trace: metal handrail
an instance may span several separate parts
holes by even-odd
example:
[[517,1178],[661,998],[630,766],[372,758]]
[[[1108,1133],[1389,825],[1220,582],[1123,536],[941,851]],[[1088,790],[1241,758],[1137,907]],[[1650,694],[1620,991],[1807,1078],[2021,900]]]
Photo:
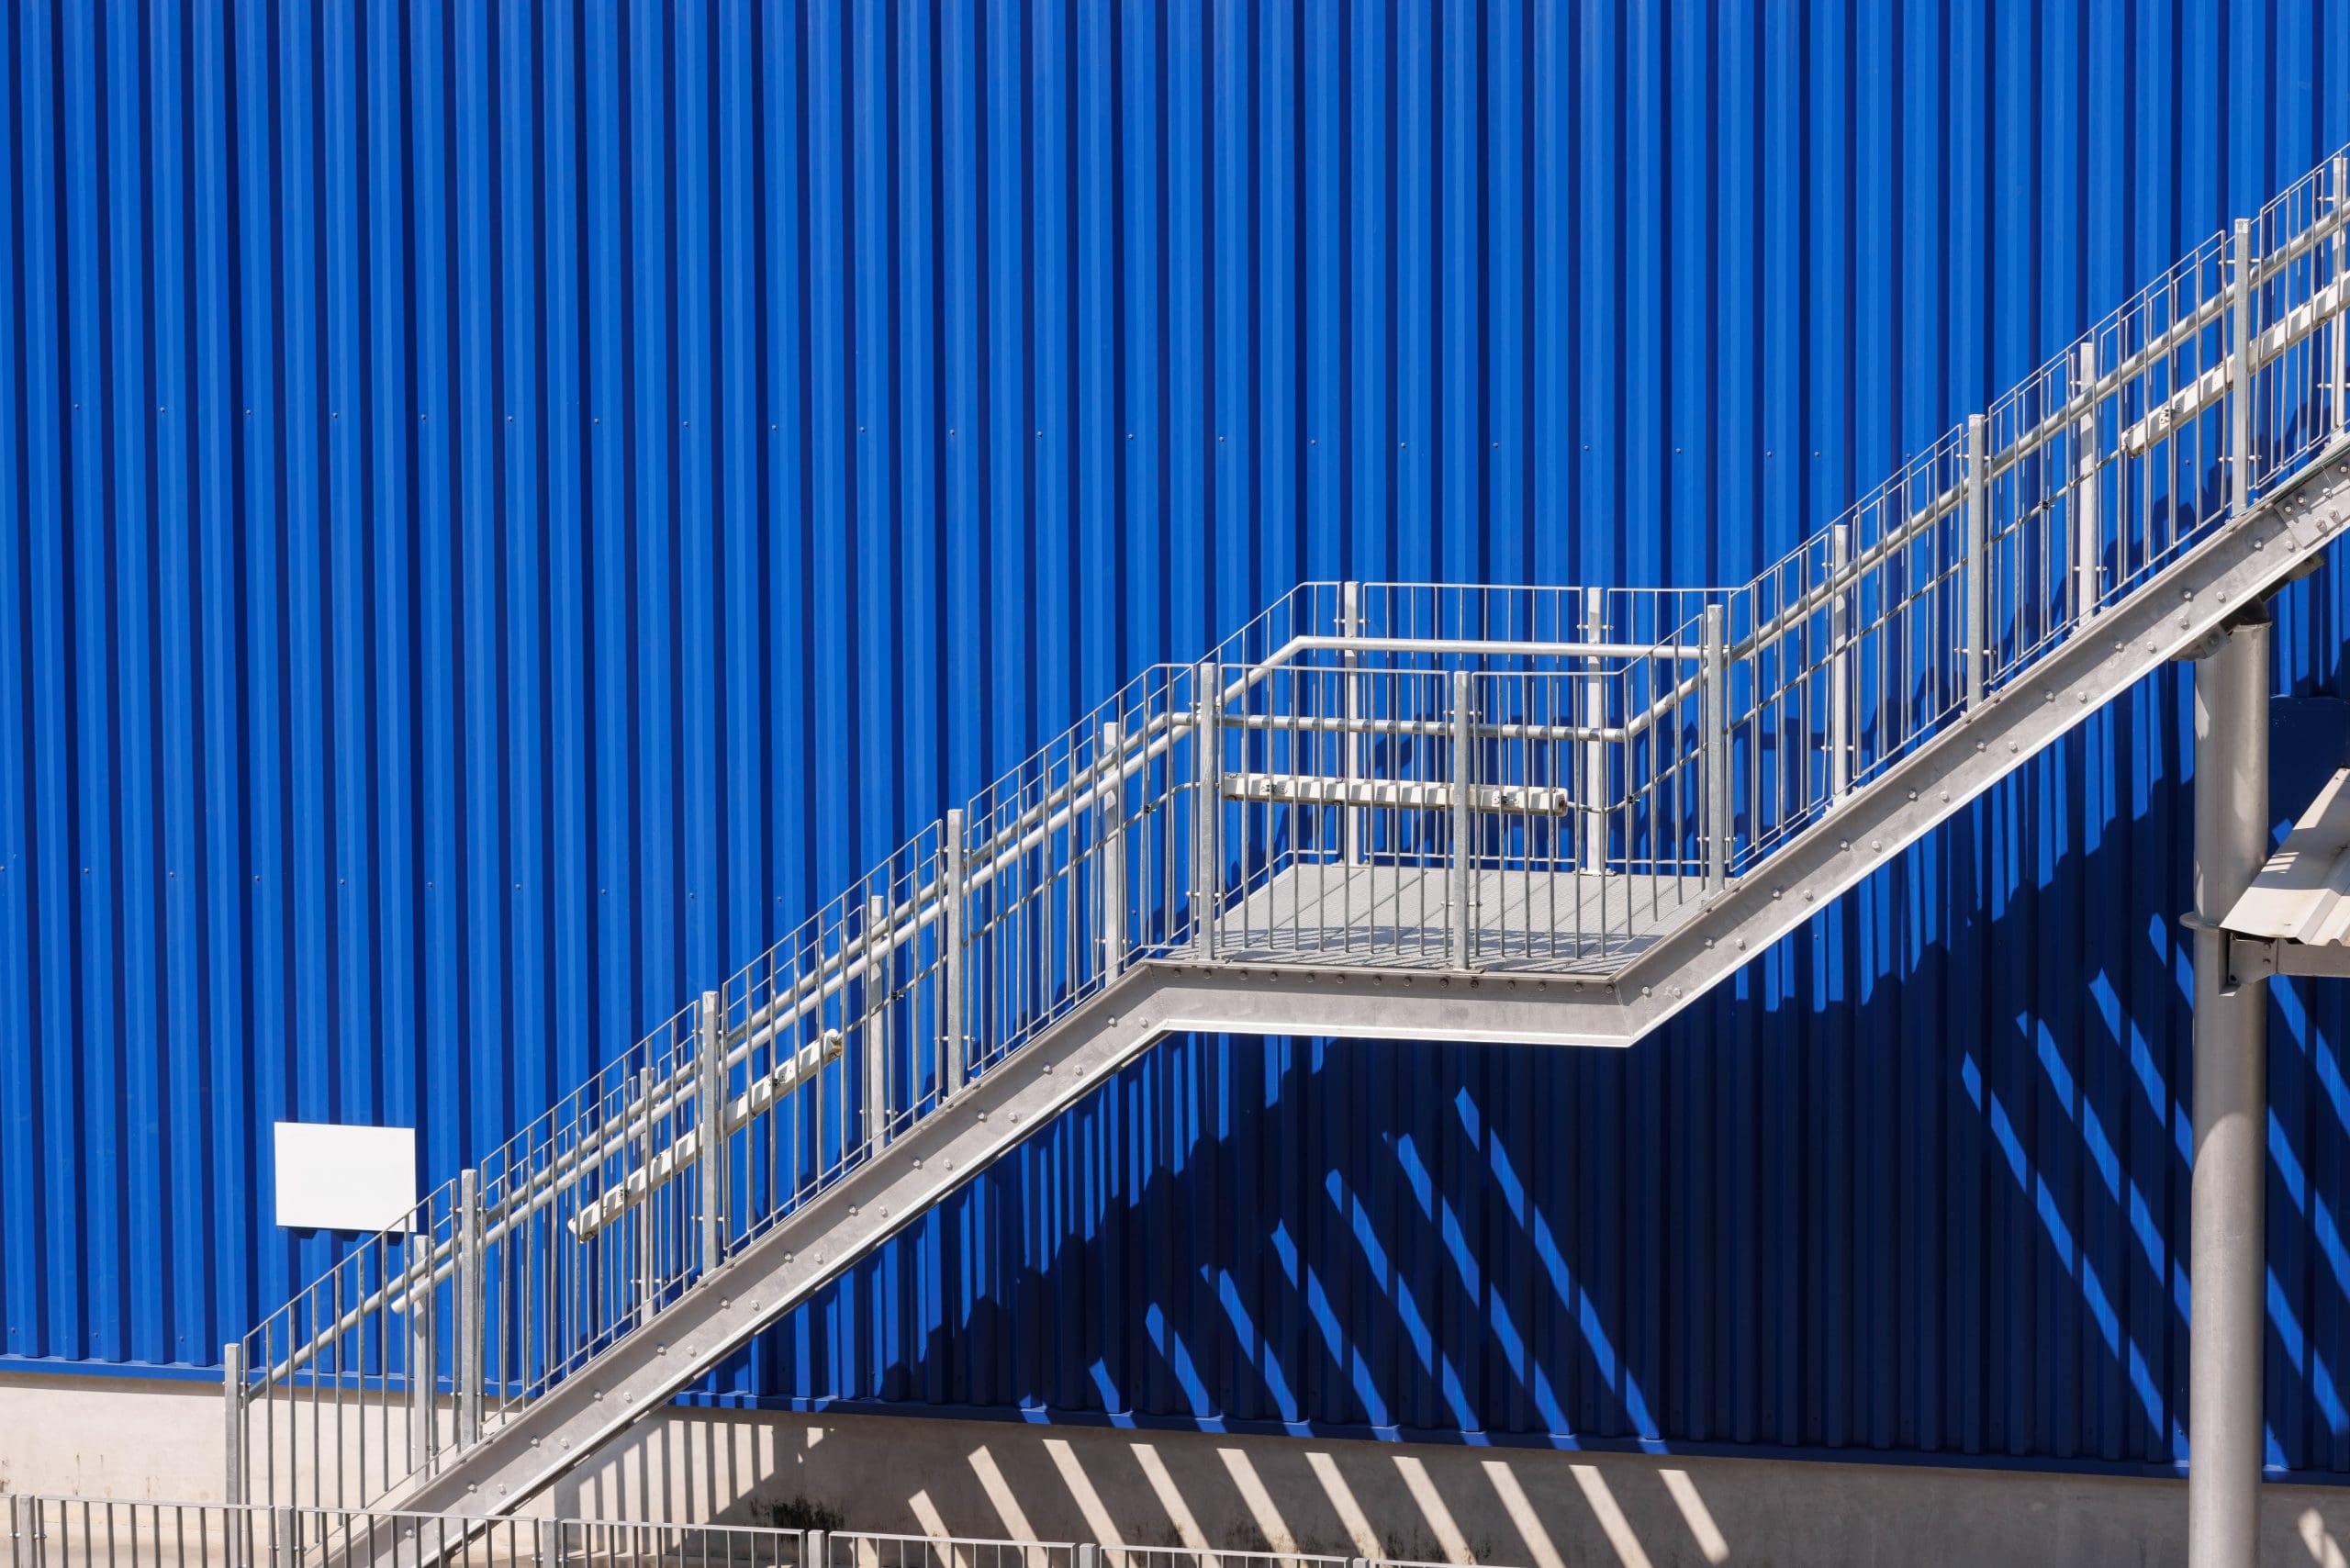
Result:
[[[357,1455],[363,1501],[436,1471],[496,1428],[503,1407],[576,1373],[781,1217],[821,1194],[1131,969],[1156,959],[1614,975],[1673,924],[1699,918],[1734,879],[1998,695],[2032,664],[2342,436],[2350,405],[2350,168],[2337,156],[2233,233],[2205,244],[2073,345],[1742,587],[1707,590],[1589,590],[1308,583],[1192,666],[1155,666],[501,1146],[230,1349],[229,1419],[271,1497],[307,1484],[278,1474],[279,1416],[323,1443],[348,1385],[405,1394],[407,1430]],[[433,1406],[445,1386],[472,1412],[451,1439]]]

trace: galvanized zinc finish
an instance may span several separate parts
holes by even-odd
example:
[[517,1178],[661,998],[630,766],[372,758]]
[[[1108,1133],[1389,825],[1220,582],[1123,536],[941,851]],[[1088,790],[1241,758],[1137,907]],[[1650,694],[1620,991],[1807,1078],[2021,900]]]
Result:
[[[1740,579],[2196,242],[2350,138],[2350,27],[2306,4],[1968,8],[1820,1],[1800,7],[1154,6],[19,7],[0,39],[0,1295],[8,1366],[194,1368],[333,1252],[272,1228],[266,1129],[277,1118],[416,1122],[436,1181],[1148,660],[1191,655],[1302,577],[1676,584]],[[2171,1463],[2183,1445],[2186,708],[2176,675],[2148,684],[1657,1041],[1624,1055],[1193,1038],[1166,1047],[746,1357],[720,1398],[1016,1406],[1058,1417]],[[2333,1217],[2350,1159],[2337,1002],[2309,984],[2280,989],[2273,1079],[2271,1458],[2296,1472],[2350,1471],[2348,1260]],[[2279,628],[2280,690],[2336,689],[2343,599],[2332,574],[2294,593]]]

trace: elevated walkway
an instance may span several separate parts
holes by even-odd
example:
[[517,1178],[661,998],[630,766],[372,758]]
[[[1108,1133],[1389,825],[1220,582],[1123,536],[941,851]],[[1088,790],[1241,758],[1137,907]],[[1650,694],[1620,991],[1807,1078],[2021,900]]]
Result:
[[2344,160],[2210,245],[1750,584],[1711,591],[1340,585],[1303,587],[1195,666],[1155,667],[1018,770],[907,846],[795,933],[676,1017],[228,1350],[232,1495],[279,1503],[485,1512],[511,1507],[670,1397],[1166,1034],[1192,1030],[1628,1047],[2164,661],[2206,649],[2232,616],[2308,569],[2350,521]]

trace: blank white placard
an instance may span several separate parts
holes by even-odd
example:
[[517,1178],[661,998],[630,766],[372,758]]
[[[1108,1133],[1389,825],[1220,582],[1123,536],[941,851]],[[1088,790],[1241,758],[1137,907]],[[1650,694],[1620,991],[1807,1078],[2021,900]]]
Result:
[[417,1202],[414,1128],[281,1122],[274,1126],[276,1217],[280,1227],[377,1232],[404,1226]]

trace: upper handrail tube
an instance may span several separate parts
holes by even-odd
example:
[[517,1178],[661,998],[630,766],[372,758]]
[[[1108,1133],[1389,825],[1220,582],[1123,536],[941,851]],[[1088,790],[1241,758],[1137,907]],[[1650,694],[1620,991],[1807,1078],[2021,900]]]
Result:
[[2350,152],[2174,265],[2076,341],[1741,584],[1725,588],[1596,588],[1306,582],[1192,663],[1154,665],[671,1016],[224,1350],[231,1443],[274,1502],[317,1494],[308,1448],[341,1443],[346,1389],[405,1424],[352,1461],[362,1503],[445,1471],[520,1405],[612,1354],[744,1247],[875,1159],[1075,1009],[1145,964],[1525,974],[1615,986],[1682,923],[1704,918],[1791,840],[1829,825],[1908,758],[1992,711],[2046,658],[2310,466],[2350,448]]

